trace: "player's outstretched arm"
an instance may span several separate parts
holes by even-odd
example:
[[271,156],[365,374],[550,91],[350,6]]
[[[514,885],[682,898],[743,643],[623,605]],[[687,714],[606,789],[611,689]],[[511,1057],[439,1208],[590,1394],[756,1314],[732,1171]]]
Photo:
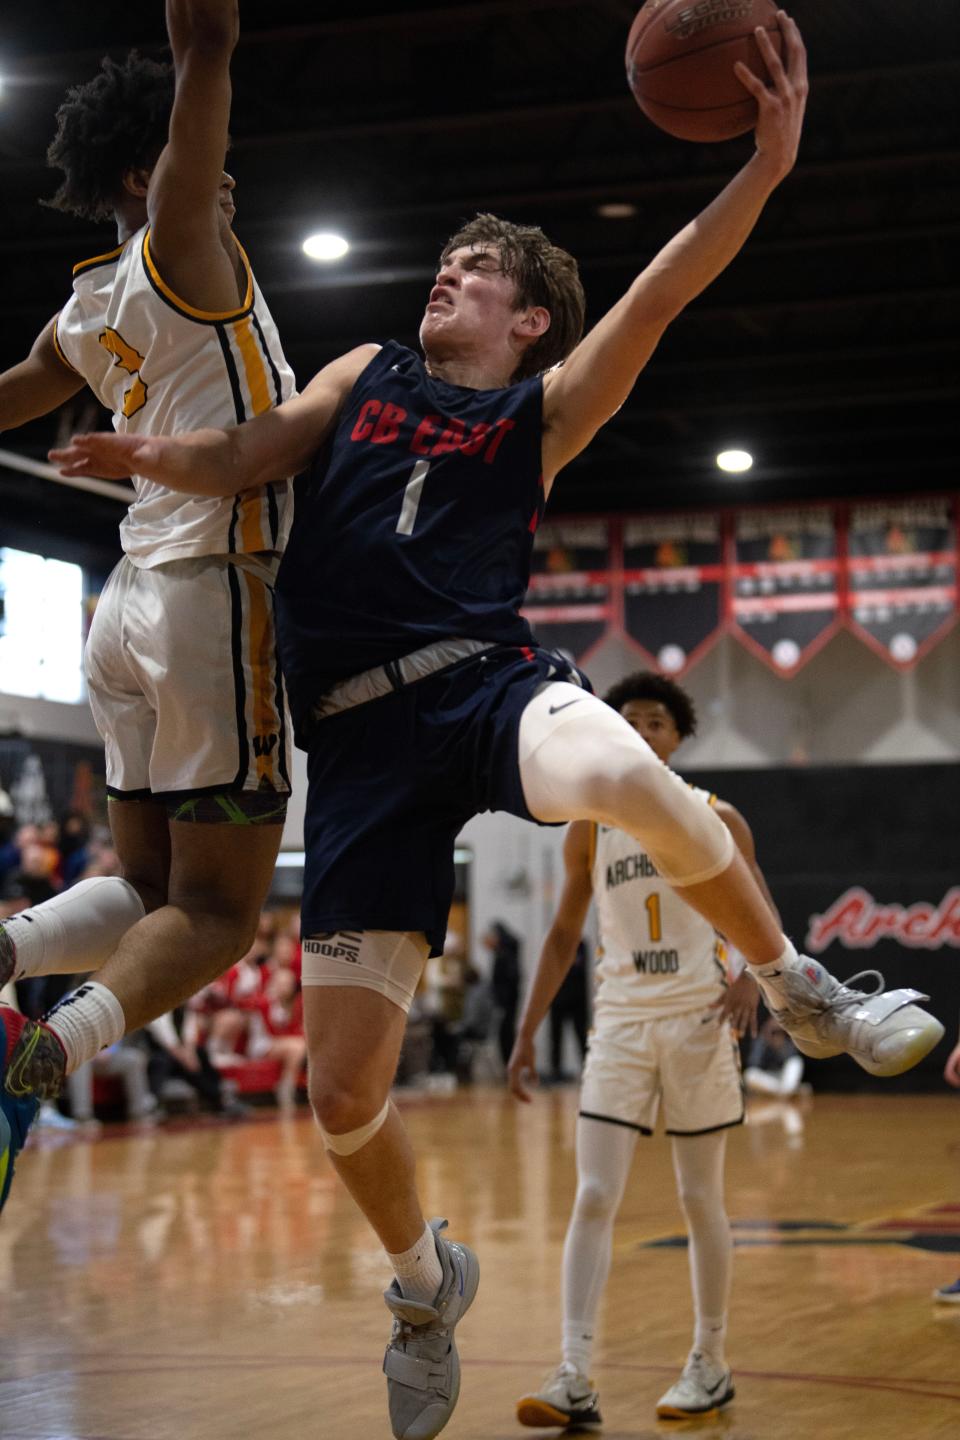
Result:
[[535,1035],[575,958],[592,896],[590,857],[592,823],[587,821],[576,821],[569,826],[564,845],[565,883],[556,915],[547,936],[527,995],[508,1066],[508,1082],[512,1093],[519,1100],[528,1102],[532,1099],[528,1084],[536,1082]]
[[[759,989],[748,968],[744,968],[740,975],[730,984],[713,1008],[718,1008],[720,1020],[729,1020],[738,1034],[757,1035],[757,1013],[759,998]],[[782,929],[782,922],[775,902],[757,860],[754,838],[750,826],[740,812],[728,802],[717,801],[715,808],[718,816],[730,831],[772,913]]]
[[333,362],[315,376],[303,393],[241,426],[226,430],[206,429],[178,436],[155,437],[99,432],[74,436],[66,447],[49,451],[50,461],[66,475],[118,478],[134,475],[156,482],[172,490],[204,496],[225,497],[295,474],[304,468],[325,440],[359,375],[377,352],[378,346],[364,345]]
[[230,61],[239,36],[238,0],[166,0],[166,17],[175,70],[175,93],[167,143],[153,171],[147,193],[152,258],[164,280],[182,300],[207,312],[236,310],[240,299],[234,245],[219,201],[227,148],[231,98]]
[[718,197],[658,253],[622,298],[587,335],[561,368],[544,379],[544,475],[548,483],[588,442],[624,402],[667,326],[737,255],[753,229],[769,196],[792,168],[796,158],[808,88],[805,50],[796,24],[781,10],[777,13],[785,50],[782,63],[765,30],[757,30],[757,41],[773,83],[770,89],[738,61],[736,75],[757,101],[756,152]]
[[61,359],[53,339],[57,316],[53,317],[39,335],[26,359],[0,374],[0,432],[13,429],[54,410],[82,388],[85,380]]

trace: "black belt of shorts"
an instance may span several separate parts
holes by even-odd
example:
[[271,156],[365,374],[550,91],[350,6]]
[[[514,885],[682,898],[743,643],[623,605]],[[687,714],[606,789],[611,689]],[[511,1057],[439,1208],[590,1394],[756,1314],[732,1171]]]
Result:
[[448,668],[467,658],[495,648],[490,641],[459,638],[438,641],[409,654],[353,676],[333,687],[309,711],[310,722],[315,722],[397,691]]

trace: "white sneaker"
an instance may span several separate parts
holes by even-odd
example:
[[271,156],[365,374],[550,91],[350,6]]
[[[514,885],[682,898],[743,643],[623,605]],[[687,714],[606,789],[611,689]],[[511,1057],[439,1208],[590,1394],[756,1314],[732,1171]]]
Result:
[[707,1415],[718,1411],[733,1399],[735,1394],[730,1367],[718,1367],[702,1352],[694,1350],[689,1356],[679,1380],[667,1390],[657,1403],[656,1412],[658,1419],[680,1419],[695,1415]]
[[[930,998],[912,989],[899,989],[884,993],[885,981],[878,971],[868,970],[851,977],[850,985],[840,983],[819,962],[801,955],[787,963],[776,979],[787,1000],[782,1009],[776,1008],[776,1000],[767,996],[763,981],[771,977],[757,976],[773,1017],[791,1037],[798,1050],[813,1058],[826,1058],[846,1052],[864,1069],[877,1076],[895,1076],[915,1066],[941,1040],[945,1029],[937,1019],[911,1002]],[[876,978],[877,988],[872,995],[852,988],[853,982],[869,977]]]
[[593,1387],[593,1383],[569,1362],[563,1362],[546,1376],[540,1389],[535,1393],[522,1397],[517,1403],[517,1419],[521,1424],[532,1427],[552,1427],[597,1425],[601,1423],[597,1392]]

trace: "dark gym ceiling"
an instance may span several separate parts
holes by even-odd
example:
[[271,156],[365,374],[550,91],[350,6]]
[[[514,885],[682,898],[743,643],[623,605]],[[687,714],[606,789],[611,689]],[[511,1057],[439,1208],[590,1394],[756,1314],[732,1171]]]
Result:
[[[668,138],[642,117],[624,85],[623,47],[634,7],[616,0],[517,0],[411,5],[372,0],[271,4],[242,0],[243,37],[235,57],[232,169],[238,180],[237,232],[248,249],[301,384],[326,361],[360,341],[393,336],[412,344],[441,243],[460,220],[483,208],[538,225],[579,257],[593,321],[611,304],[662,243],[711,199],[750,152],[750,138],[704,147]],[[769,205],[744,253],[669,331],[627,405],[560,481],[556,511],[679,506],[939,490],[956,486],[960,222],[960,32],[953,0],[906,6],[902,0],[795,0],[810,54],[811,96],[799,164]],[[89,78],[104,52],[153,51],[164,41],[162,0],[92,0],[8,8],[0,27],[0,253],[3,265],[1,365],[15,363],[68,293],[71,264],[112,245],[112,234],[38,207],[56,183],[43,164],[57,102],[68,85]],[[114,546],[116,504],[0,470],[0,527],[21,541],[24,522],[58,530],[73,544]],[[302,236],[319,228],[342,229],[354,247],[344,262],[321,268],[300,254]],[[73,412],[0,437],[0,444],[41,458],[53,436],[85,407],[76,401]],[[712,456],[731,441],[751,448],[758,460],[749,478],[720,480]],[[633,219],[603,219],[597,208],[613,201],[636,206]]]

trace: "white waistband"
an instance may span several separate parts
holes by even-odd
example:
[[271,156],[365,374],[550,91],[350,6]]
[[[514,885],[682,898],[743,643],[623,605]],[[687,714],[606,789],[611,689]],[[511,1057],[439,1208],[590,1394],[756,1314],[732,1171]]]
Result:
[[489,641],[456,638],[437,642],[397,659],[351,677],[332,688],[310,711],[311,719],[316,721],[399,690],[441,671],[469,657],[495,648]]

